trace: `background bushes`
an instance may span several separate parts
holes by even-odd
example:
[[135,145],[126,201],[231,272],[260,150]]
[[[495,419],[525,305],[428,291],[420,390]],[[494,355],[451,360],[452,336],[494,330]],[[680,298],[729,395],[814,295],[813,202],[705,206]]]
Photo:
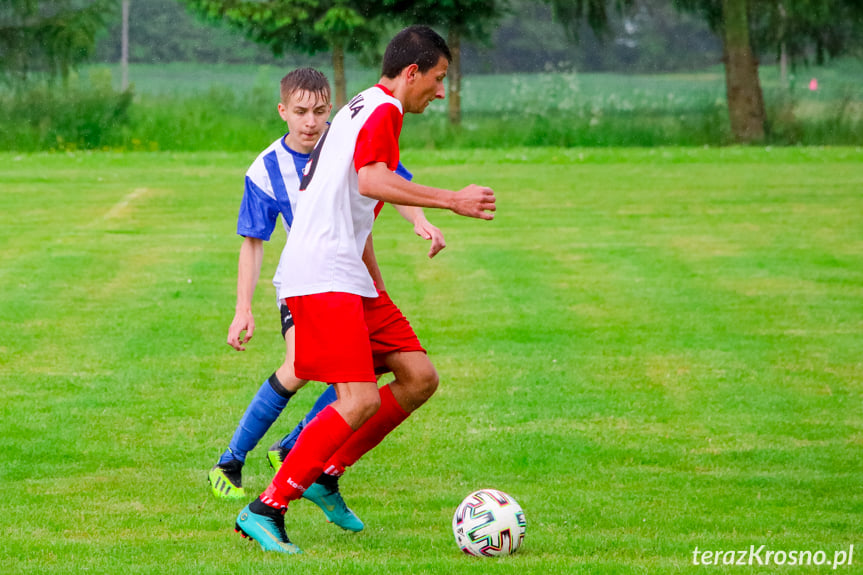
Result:
[[32,80],[0,91],[0,149],[23,151],[89,149],[108,147],[122,147],[130,138],[130,113],[133,103],[132,91],[118,92],[112,86],[110,71],[104,70],[92,73],[83,78],[74,74],[64,81]]
[[[88,149],[199,151],[258,151],[286,130],[276,111],[279,81],[286,70],[284,66],[174,63],[162,65],[134,65],[131,71],[133,87],[122,93],[117,88],[118,71],[109,67],[92,67],[62,82],[32,81],[18,88],[0,87],[0,150],[22,151]],[[462,88],[463,120],[459,127],[448,124],[445,102],[436,102],[421,116],[407,115],[401,143],[404,149],[615,146],[717,146],[731,143],[722,67],[714,67],[698,73],[649,75],[551,73],[479,75],[465,77]],[[761,72],[768,112],[769,145],[859,145],[863,140],[863,62],[846,60],[818,70],[819,89],[809,90],[810,74],[799,73],[789,86],[780,85],[775,69],[765,66]],[[348,76],[348,91],[357,92],[378,80],[375,70],[353,69]]]

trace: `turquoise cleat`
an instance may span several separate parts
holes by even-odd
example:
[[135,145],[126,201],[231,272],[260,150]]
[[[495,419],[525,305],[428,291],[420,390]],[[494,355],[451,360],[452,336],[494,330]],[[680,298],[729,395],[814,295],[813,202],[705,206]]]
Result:
[[272,551],[289,554],[299,554],[303,551],[290,541],[285,531],[283,512],[273,516],[258,514],[251,511],[248,504],[239,514],[235,524],[235,531],[240,533],[244,537],[257,541],[264,551]]
[[328,521],[337,525],[343,529],[354,532],[358,532],[364,529],[364,524],[345,503],[339,491],[338,484],[334,482],[333,486],[326,486],[320,483],[315,483],[305,490],[302,497],[318,505],[324,513]]

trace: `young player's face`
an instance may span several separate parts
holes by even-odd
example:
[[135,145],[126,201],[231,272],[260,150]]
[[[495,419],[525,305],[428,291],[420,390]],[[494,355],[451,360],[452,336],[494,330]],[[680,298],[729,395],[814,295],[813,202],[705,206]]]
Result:
[[306,154],[310,153],[326,128],[326,123],[329,117],[332,106],[329,101],[322,98],[316,93],[301,90],[293,93],[286,103],[279,103],[278,108],[280,116],[287,122],[289,132],[285,139],[285,143],[294,151]]
[[443,99],[446,94],[444,80],[447,74],[449,63],[445,57],[441,56],[435,66],[424,73],[415,71],[410,84],[410,94],[405,103],[405,112],[422,113],[430,103],[436,99]]

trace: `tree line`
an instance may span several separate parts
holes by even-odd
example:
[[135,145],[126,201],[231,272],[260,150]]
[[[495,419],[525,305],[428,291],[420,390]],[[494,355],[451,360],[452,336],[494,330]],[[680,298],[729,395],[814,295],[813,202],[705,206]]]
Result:
[[[459,123],[463,48],[471,42],[476,46],[490,40],[508,13],[531,4],[544,7],[571,42],[583,42],[588,31],[595,38],[607,38],[614,22],[635,23],[639,14],[672,9],[702,22],[720,43],[732,132],[739,142],[762,142],[768,129],[763,95],[758,74],[759,58],[772,54],[783,66],[811,58],[818,63],[845,54],[859,54],[863,43],[863,3],[858,0],[254,0],[175,0],[204,21],[232,28],[276,55],[296,52],[331,55],[336,104],[346,102],[345,60],[347,53],[371,60],[388,37],[406,23],[423,22],[443,30],[454,53],[448,83],[449,116],[452,123]],[[21,78],[36,70],[61,76],[92,56],[97,37],[117,15],[119,0],[4,0],[0,7],[0,69],[6,78]]]

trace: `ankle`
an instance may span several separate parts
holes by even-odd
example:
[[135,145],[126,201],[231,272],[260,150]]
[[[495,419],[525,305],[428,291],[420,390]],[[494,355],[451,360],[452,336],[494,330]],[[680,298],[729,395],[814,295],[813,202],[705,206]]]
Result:
[[270,517],[276,517],[284,515],[284,509],[278,509],[270,506],[262,502],[260,498],[257,498],[249,504],[249,510],[253,513]]

